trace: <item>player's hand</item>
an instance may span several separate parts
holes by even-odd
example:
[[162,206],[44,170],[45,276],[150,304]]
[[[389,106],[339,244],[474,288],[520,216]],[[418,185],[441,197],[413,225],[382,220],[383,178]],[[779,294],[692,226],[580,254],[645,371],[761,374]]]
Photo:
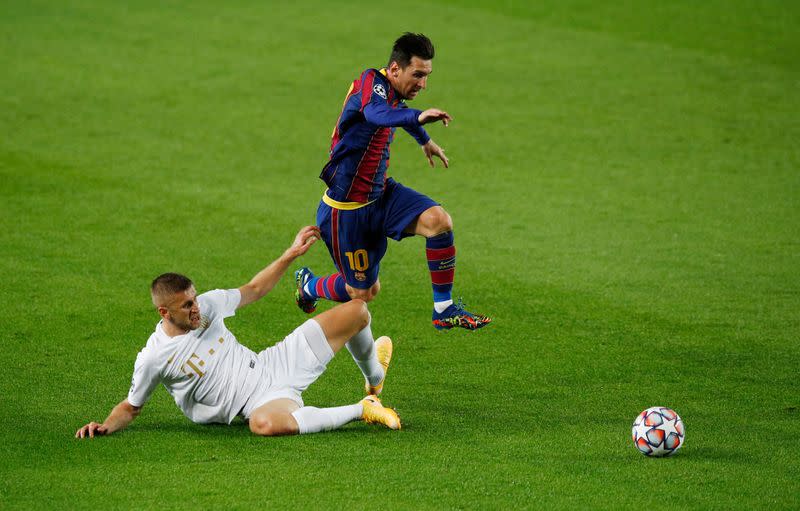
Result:
[[452,117],[445,111],[436,108],[432,108],[424,111],[419,114],[418,118],[418,122],[422,125],[434,122],[441,120],[445,126],[448,126],[451,121],[452,121]]
[[75,438],[84,438],[87,436],[90,438],[94,438],[94,436],[102,436],[107,434],[107,428],[101,424],[95,422],[91,422],[76,431]]
[[433,156],[438,157],[444,164],[445,168],[449,168],[449,161],[446,155],[444,150],[439,146],[431,139],[424,145],[422,147],[423,152],[428,160],[431,167],[435,167]]
[[305,254],[310,248],[321,236],[319,228],[316,226],[307,226],[300,229],[293,243],[289,249],[294,257],[298,257]]

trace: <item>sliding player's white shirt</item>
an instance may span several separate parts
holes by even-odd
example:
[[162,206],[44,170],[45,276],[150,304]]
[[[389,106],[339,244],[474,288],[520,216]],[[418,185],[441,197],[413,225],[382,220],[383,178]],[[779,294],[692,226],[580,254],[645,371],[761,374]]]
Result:
[[164,332],[160,321],[137,358],[128,400],[131,405],[139,407],[145,404],[159,383],[163,383],[179,407],[188,418],[197,423],[230,423],[240,411],[263,375],[264,367],[254,352],[239,344],[235,337],[224,325],[224,318],[233,316],[242,298],[238,289],[209,291],[197,297],[201,315],[201,327],[182,336],[170,337]]

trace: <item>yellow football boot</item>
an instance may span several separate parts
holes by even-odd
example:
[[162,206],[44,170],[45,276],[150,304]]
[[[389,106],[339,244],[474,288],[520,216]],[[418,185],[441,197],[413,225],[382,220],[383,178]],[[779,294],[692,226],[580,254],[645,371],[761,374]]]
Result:
[[363,408],[362,419],[369,424],[381,424],[393,430],[397,430],[401,429],[401,424],[399,416],[393,409],[384,407],[376,396],[370,395],[360,401]]
[[391,358],[392,358],[393,348],[392,342],[390,338],[386,336],[382,336],[375,341],[375,347],[377,354],[377,359],[384,369],[384,378],[380,383],[374,386],[370,385],[368,381],[365,384],[365,390],[368,395],[379,395],[382,391]]

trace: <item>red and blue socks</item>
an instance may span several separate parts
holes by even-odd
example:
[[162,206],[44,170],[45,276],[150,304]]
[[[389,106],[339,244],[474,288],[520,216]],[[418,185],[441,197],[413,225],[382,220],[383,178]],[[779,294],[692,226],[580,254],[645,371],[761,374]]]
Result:
[[432,283],[433,293],[434,309],[439,313],[443,312],[452,303],[452,291],[455,269],[455,255],[454,236],[452,231],[448,231],[426,239],[426,254]]
[[337,273],[330,275],[310,278],[303,288],[304,296],[311,299],[316,299],[321,298],[338,302],[346,302],[350,301],[350,297],[347,293],[345,279],[341,273]]

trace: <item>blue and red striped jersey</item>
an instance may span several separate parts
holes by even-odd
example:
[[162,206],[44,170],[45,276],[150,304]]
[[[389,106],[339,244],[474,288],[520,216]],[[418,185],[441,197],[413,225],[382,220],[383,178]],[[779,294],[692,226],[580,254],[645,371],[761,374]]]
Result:
[[319,176],[328,186],[327,196],[336,201],[345,202],[367,203],[380,197],[384,189],[390,154],[389,147],[393,139],[396,127],[402,127],[423,146],[431,138],[417,121],[421,111],[407,107],[404,101],[398,99],[385,74],[385,70],[367,69],[350,87],[333,133],[329,160]]

